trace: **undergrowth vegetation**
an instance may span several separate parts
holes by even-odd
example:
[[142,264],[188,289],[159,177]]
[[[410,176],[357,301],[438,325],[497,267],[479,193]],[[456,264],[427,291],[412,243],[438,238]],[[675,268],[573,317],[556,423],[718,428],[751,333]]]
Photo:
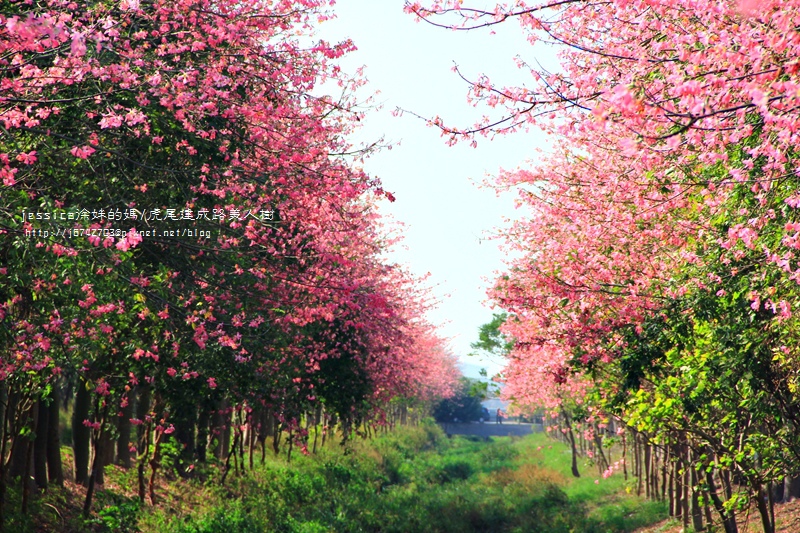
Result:
[[476,437],[447,437],[436,424],[428,422],[416,427],[405,427],[370,440],[351,441],[346,448],[331,444],[315,455],[297,455],[288,463],[285,456],[268,458],[266,464],[242,476],[230,476],[223,486],[216,481],[176,480],[161,488],[163,496],[156,507],[141,505],[131,496],[133,478],[124,478],[121,470],[109,469],[107,487],[98,494],[98,512],[88,521],[80,522],[77,511],[72,524],[61,524],[57,531],[99,531],[155,533],[370,532],[402,533],[417,532],[623,532],[664,519],[666,509],[625,492],[633,483],[616,476],[596,482],[590,465],[585,465],[585,476],[577,480],[569,475],[570,453],[564,446],[539,433],[519,440],[505,437],[485,441]]

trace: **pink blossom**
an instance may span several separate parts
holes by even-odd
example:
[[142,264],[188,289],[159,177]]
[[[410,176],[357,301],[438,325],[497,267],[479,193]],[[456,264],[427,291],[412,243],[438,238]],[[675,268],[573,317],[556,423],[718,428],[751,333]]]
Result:
[[70,54],[75,57],[81,57],[86,54],[87,50],[85,43],[85,38],[83,34],[78,33],[74,33],[71,39]]
[[110,384],[104,380],[100,380],[95,389],[96,393],[102,396],[106,396],[110,394]]
[[88,157],[92,155],[95,151],[95,149],[89,146],[85,146],[81,147],[73,146],[71,150],[71,154],[76,157],[83,159],[88,159]]

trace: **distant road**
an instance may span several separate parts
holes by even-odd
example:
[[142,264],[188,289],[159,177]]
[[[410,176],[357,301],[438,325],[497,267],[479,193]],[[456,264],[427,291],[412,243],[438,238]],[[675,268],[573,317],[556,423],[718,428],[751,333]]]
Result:
[[542,431],[542,426],[538,424],[511,422],[505,422],[501,424],[492,423],[476,423],[441,423],[440,425],[445,432],[449,434],[464,435],[474,435],[483,437],[502,436],[523,436],[535,432]]

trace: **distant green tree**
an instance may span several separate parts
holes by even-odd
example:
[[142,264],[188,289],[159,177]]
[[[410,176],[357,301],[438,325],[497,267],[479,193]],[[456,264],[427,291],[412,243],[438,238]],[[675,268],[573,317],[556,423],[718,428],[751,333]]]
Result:
[[481,350],[489,353],[493,355],[505,356],[513,347],[513,341],[506,338],[499,329],[505,323],[508,318],[507,313],[494,313],[491,321],[480,326],[479,331],[479,340],[470,345],[475,350]]
[[437,422],[468,421],[476,421],[480,419],[482,415],[482,407],[481,402],[484,398],[485,385],[477,380],[469,378],[463,377],[460,380],[459,388],[454,396],[448,399],[442,400],[434,406],[433,415]]

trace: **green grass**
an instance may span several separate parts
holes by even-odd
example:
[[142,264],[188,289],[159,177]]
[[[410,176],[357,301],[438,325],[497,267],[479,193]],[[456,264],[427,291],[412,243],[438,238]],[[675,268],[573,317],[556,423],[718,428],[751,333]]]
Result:
[[[584,462],[579,464],[580,478],[574,478],[571,474],[571,452],[567,446],[554,442],[543,434],[537,434],[525,439],[520,445],[530,457],[536,457],[536,465],[566,474],[560,487],[572,502],[586,504],[587,516],[597,531],[620,532],[632,531],[638,528],[656,523],[668,517],[666,505],[660,502],[648,501],[635,495],[636,487],[636,478],[631,477],[626,481],[622,473],[618,472],[606,479],[601,476],[596,466]],[[614,458],[618,458],[619,450]]]
[[232,479],[228,488],[205,487],[203,501],[169,513],[161,510],[144,515],[139,523],[145,533],[232,533],[256,531],[295,532],[379,532],[383,533],[434,532],[565,532],[608,533],[625,532],[664,519],[663,505],[649,503],[626,492],[626,482],[618,475],[595,483],[595,467],[583,465],[583,478],[571,478],[569,449],[541,434],[522,439],[496,438],[490,442],[462,437],[447,439],[435,425],[418,428],[401,428],[397,433],[366,442],[356,442],[346,455],[336,447],[327,448],[315,457],[300,457],[288,465],[281,459],[274,460],[246,477]]
[[[23,531],[77,531],[138,533],[257,533],[266,532],[309,533],[332,532],[374,533],[453,532],[610,533],[627,532],[666,518],[663,506],[649,503],[626,492],[626,481],[616,475],[595,484],[597,468],[581,464],[582,478],[571,477],[569,449],[541,434],[520,439],[496,438],[491,441],[465,437],[446,438],[436,425],[429,423],[417,428],[403,428],[370,441],[353,441],[347,450],[331,444],[314,456],[297,456],[288,464],[284,457],[270,457],[265,464],[242,476],[230,475],[224,487],[218,484],[219,477],[175,481],[159,488],[159,506],[140,505],[127,489],[98,491],[92,519],[84,523],[77,512],[61,513],[74,517],[69,523],[49,521],[41,517]],[[112,468],[107,474],[113,486],[128,488],[136,479],[131,473]],[[58,496],[58,491],[52,490],[37,503],[35,512],[45,514],[52,509],[43,503]]]

